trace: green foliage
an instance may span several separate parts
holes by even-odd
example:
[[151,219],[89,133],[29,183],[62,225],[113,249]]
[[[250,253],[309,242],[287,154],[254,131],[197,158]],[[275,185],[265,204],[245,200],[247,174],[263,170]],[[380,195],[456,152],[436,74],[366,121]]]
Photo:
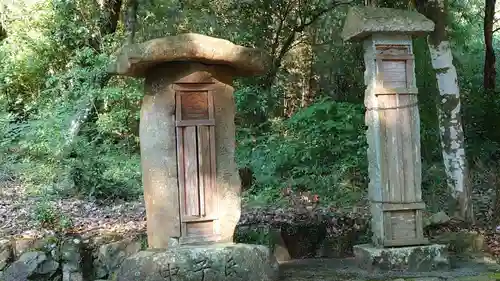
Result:
[[133,199],[142,194],[140,167],[140,157],[135,153],[127,153],[125,145],[102,144],[98,145],[91,141],[85,141],[81,140],[78,143],[72,159],[68,159],[66,163],[71,166],[71,177],[77,185],[73,191],[81,194],[93,196],[99,198],[106,198],[110,196],[114,198]]
[[[361,43],[344,43],[339,36],[345,15],[346,5],[331,9],[311,24],[298,31],[298,27],[328,5],[330,1],[236,1],[228,0],[206,1],[142,1],[139,10],[136,42],[183,32],[196,32],[224,38],[239,44],[264,48],[282,62],[271,89],[263,90],[260,77],[235,80],[238,166],[252,169],[255,180],[246,201],[265,203],[278,200],[280,189],[286,186],[318,193],[323,202],[346,206],[357,201],[366,193],[367,173],[366,147],[363,111],[363,49]],[[111,12],[102,8],[97,0],[36,0],[20,1],[6,5],[0,19],[7,36],[0,43],[0,163],[0,180],[18,179],[38,194],[54,193],[102,198],[137,198],[141,193],[138,129],[142,90],[142,80],[107,77],[105,70],[113,52],[123,43],[124,33],[123,16],[118,20],[116,31],[107,34],[103,27]],[[450,6],[449,32],[462,95],[462,103],[468,154],[488,163],[498,160],[500,136],[495,120],[500,114],[500,100],[497,95],[485,95],[482,88],[483,48],[481,23],[474,20],[481,13],[483,3],[476,1],[454,1]],[[436,115],[437,89],[425,38],[414,40],[420,109],[423,174],[423,193],[431,208],[441,208],[446,187]],[[495,172],[477,168],[472,176],[476,179]],[[406,3],[379,3],[404,8]],[[49,220],[50,214],[40,211],[42,220]],[[306,101],[307,94],[312,94],[313,103]],[[488,182],[480,185],[485,190],[492,185]],[[291,45],[285,45],[288,38],[294,39]]]
[[56,210],[48,199],[44,197],[44,199],[40,201],[36,204],[35,209],[33,215],[35,221],[39,223],[43,227],[48,228],[60,231],[68,229],[72,227],[73,225],[71,218],[67,217],[66,215],[61,213]]
[[[99,52],[89,44],[97,35],[97,25],[85,21],[96,17],[95,10],[83,10],[84,1],[77,2],[60,0],[41,6],[44,17],[37,17],[30,27],[37,37],[27,36],[26,26],[15,21],[9,26],[9,38],[0,48],[0,56],[8,58],[0,67],[0,86],[2,111],[0,115],[0,123],[5,134],[0,138],[2,152],[8,153],[1,170],[15,171],[17,177],[26,184],[31,185],[36,193],[55,192],[70,195],[80,194],[101,197],[135,198],[140,192],[140,182],[137,149],[137,133],[139,104],[141,95],[137,82],[127,83],[117,79],[111,81],[110,86],[104,86],[109,79],[105,70],[110,61],[107,51],[112,52],[120,43],[116,41],[110,42],[103,38]],[[37,10],[31,10],[35,17]]]
[[300,111],[287,120],[280,120],[270,121],[269,125],[272,129],[272,133],[253,138],[248,137],[244,138],[245,131],[239,131],[240,140],[237,152],[238,165],[250,167],[253,171],[256,179],[255,185],[252,190],[254,194],[264,192],[268,194],[270,200],[275,199],[283,187],[290,186],[304,190],[312,190],[328,201],[332,200],[340,204],[351,203],[359,199],[366,183],[366,147],[363,108],[359,105],[336,102],[330,99],[323,99]]
[[234,241],[237,243],[253,244],[264,245],[272,248],[274,246],[272,242],[270,230],[269,226],[262,226],[260,227],[251,227],[247,228],[243,227],[237,227],[235,234]]

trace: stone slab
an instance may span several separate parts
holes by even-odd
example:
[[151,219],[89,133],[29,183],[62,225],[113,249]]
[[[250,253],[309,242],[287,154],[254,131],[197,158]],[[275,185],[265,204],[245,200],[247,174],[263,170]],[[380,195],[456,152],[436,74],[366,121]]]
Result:
[[154,39],[141,43],[126,45],[117,51],[116,59],[108,68],[108,72],[112,74],[136,77],[144,77],[148,69],[161,63],[177,61],[183,61],[200,62],[208,64],[222,64],[232,66],[238,75],[245,76],[261,75],[265,73],[270,66],[272,61],[271,56],[266,52],[260,49],[246,47],[235,44],[227,40],[194,33],[186,33],[177,35]]
[[423,15],[417,12],[406,10],[387,8],[364,7],[360,6],[354,6],[349,8],[348,12],[341,35],[345,41],[354,40],[360,40],[374,33],[403,33],[417,36],[421,36],[434,30],[434,23]]
[[450,264],[447,249],[447,245],[434,244],[430,245],[409,247],[387,248],[379,248],[370,244],[354,245],[354,253],[356,261],[361,268],[369,270],[377,269],[384,270],[398,270],[420,272],[425,272],[447,268],[448,268]]
[[275,257],[267,247],[260,245],[226,243],[227,244],[219,244],[192,246],[184,246],[162,250],[150,250],[142,251],[126,259],[122,264],[116,275],[116,281],[163,281],[168,280],[199,281],[221,281],[228,280],[251,281],[274,281],[279,277],[279,267]]

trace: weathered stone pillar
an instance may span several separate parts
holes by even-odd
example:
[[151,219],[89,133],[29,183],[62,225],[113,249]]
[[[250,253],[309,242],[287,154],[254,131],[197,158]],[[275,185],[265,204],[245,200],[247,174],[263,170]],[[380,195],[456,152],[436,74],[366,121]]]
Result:
[[141,110],[140,131],[140,141],[144,191],[146,207],[149,248],[166,248],[174,245],[207,242],[232,242],[234,230],[240,216],[240,181],[234,157],[235,143],[235,129],[234,125],[235,105],[233,95],[232,79],[236,76],[258,75],[266,72],[270,57],[260,50],[235,45],[228,41],[197,34],[182,34],[123,47],[109,71],[114,74],[145,78],[145,94]]
[[235,45],[228,41],[197,34],[182,34],[123,47],[109,71],[114,74],[145,78],[145,94],[141,110],[140,131],[140,142],[149,250],[139,252],[124,261],[116,276],[116,281],[158,281],[180,279],[188,281],[211,280],[271,281],[278,277],[278,263],[269,248],[259,245],[233,244],[233,234],[241,212],[240,181],[234,157],[235,145],[235,105],[233,95],[232,79],[236,76],[258,75],[266,72],[271,57],[262,51]]
[[[422,214],[426,204],[422,201],[421,188],[420,125],[417,99],[418,89],[416,88],[412,36],[426,34],[434,29],[434,23],[417,12],[393,9],[366,7],[354,7],[349,10],[342,34],[344,40],[363,40],[364,45],[365,79],[365,99],[369,170],[369,196],[372,219],[373,245],[363,245],[355,246],[355,253],[363,265],[373,266],[378,265],[385,268],[411,269],[415,265],[433,265],[445,261],[443,245],[429,245],[423,233]],[[403,246],[407,248],[382,248]]]

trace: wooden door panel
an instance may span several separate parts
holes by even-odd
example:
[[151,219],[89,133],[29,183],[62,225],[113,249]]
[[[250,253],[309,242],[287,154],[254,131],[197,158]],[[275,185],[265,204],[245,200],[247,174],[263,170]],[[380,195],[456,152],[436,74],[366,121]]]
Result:
[[186,222],[186,236],[191,237],[197,237],[204,236],[208,237],[213,235],[214,233],[214,222],[212,220],[208,221]]
[[205,91],[196,91],[191,92],[181,93],[181,120],[205,120],[209,119],[209,112],[208,93]]
[[406,61],[396,60],[383,60],[383,86],[387,88],[406,88],[407,86]]
[[184,185],[181,191],[184,195],[184,215],[191,216],[200,216],[199,189],[198,168],[197,150],[196,143],[197,143],[196,136],[196,127],[184,127],[182,130],[184,157],[183,161],[184,169]]
[[215,232],[217,220],[217,198],[215,180],[215,124],[212,92],[207,91],[178,91],[176,99],[176,118],[178,149],[179,181],[181,208],[182,239],[185,243],[211,240],[216,236]]
[[423,237],[422,214],[421,210],[425,208],[425,204],[421,202],[420,181],[420,165],[414,165],[420,158],[420,151],[419,130],[414,128],[418,122],[417,91],[414,90],[414,59],[410,45],[401,45],[382,44],[376,45],[377,83],[376,96],[379,109],[378,111],[380,122],[380,146],[381,160],[380,173],[382,189],[382,212],[384,235],[382,244],[387,247],[396,246],[420,245],[427,244],[428,240]]
[[[384,202],[414,202],[416,199],[414,186],[415,182],[414,171],[407,170],[413,166],[414,156],[412,121],[413,112],[419,109],[411,105],[416,103],[416,96],[409,93],[403,93],[395,92],[390,94],[377,95],[378,103],[380,107],[379,114],[381,122],[381,136],[382,141],[380,145],[382,156],[381,178],[383,189],[383,198]],[[413,82],[411,78],[413,74],[413,61],[409,46],[385,45],[378,45],[376,48],[377,52],[378,82],[383,88],[389,88],[403,90],[406,88],[413,87]],[[403,169],[406,173],[400,173]]]

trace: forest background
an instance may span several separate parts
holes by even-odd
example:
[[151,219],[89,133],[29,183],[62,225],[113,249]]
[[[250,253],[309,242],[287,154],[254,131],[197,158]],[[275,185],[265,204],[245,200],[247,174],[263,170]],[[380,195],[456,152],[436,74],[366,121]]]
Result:
[[[235,80],[237,140],[237,160],[244,189],[245,205],[250,206],[280,204],[281,192],[286,186],[320,195],[321,203],[339,208],[361,205],[365,202],[368,183],[364,115],[363,49],[361,43],[343,43],[340,34],[348,6],[364,3],[317,0],[215,0],[211,1],[153,0],[51,0],[12,1],[2,0],[0,8],[0,182],[22,184],[31,195],[48,199],[76,197],[99,201],[116,200],[142,200],[138,128],[143,85],[141,80],[122,77],[110,77],[105,70],[115,51],[123,44],[187,32],[194,32],[227,39],[241,45],[265,49],[274,57],[270,72],[261,77]],[[495,55],[500,50],[499,31],[500,9],[494,0],[433,0],[414,3],[402,1],[380,1],[376,6],[409,9],[417,8],[433,19],[429,6],[443,4],[441,26],[450,43],[454,66],[457,70],[461,104],[459,117],[463,125],[467,165],[466,176],[477,222],[499,224],[500,195],[500,100]],[[435,70],[431,63],[431,42],[423,37],[414,40],[421,124],[423,196],[430,212],[442,211],[453,191],[453,183],[448,182],[450,172],[444,164],[440,133],[440,97]]]

